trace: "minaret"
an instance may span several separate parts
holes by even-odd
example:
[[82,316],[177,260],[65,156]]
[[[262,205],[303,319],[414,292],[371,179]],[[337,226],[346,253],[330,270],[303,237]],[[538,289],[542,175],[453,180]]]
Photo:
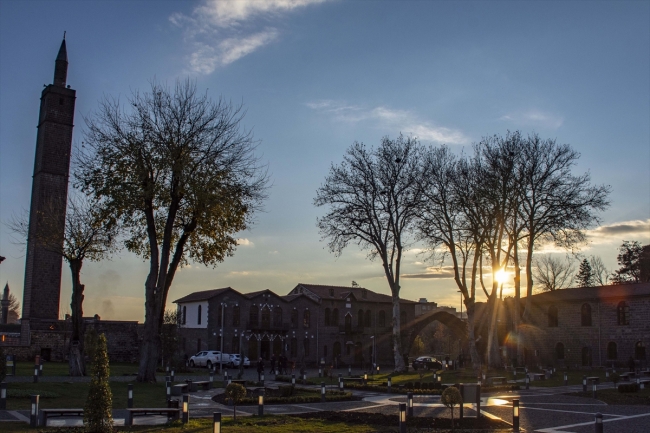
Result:
[[9,298],[10,289],[9,288],[8,283],[7,283],[4,289],[2,300],[0,301],[1,309],[1,314],[2,318],[1,323],[4,324],[8,324],[8,316],[9,308],[8,308],[10,303]]
[[37,240],[43,238],[44,228],[42,222],[42,215],[55,216],[55,224],[48,224],[49,231],[55,226],[55,233],[48,233],[48,238],[54,238],[56,243],[63,243],[72,139],[74,111],[76,92],[66,85],[68,63],[65,36],[55,60],[54,83],[43,88],[39,116],[28,234],[22,320],[23,328],[21,339],[24,344],[28,344],[28,328],[37,329],[47,326],[46,322],[58,320],[62,266],[62,256],[42,246]]

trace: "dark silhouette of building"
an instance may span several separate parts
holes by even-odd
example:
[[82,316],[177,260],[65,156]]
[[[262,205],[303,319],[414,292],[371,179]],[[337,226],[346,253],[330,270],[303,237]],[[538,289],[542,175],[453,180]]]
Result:
[[56,228],[54,233],[48,224],[48,235],[63,244],[74,114],[76,91],[66,86],[68,62],[65,38],[61,44],[55,63],[53,84],[45,86],[42,92],[38,126],[30,212],[23,303],[21,340],[23,344],[29,344],[30,329],[42,329],[50,326],[49,322],[58,320],[62,263],[61,255],[46,249],[37,241],[43,234],[42,214],[56,215]]

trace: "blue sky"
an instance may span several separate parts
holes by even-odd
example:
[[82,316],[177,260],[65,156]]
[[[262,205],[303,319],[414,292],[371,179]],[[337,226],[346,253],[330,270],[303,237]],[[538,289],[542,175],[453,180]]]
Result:
[[[389,292],[379,263],[366,261],[366,253],[350,246],[338,260],[321,243],[314,221],[323,210],[314,208],[312,201],[332,162],[337,163],[354,140],[375,146],[383,135],[414,134],[425,144],[447,144],[460,153],[484,136],[517,129],[570,144],[582,154],[577,171],[590,171],[595,183],[612,185],[612,207],[602,214],[603,226],[590,232],[590,243],[581,250],[584,255],[598,254],[613,270],[618,246],[624,239],[650,243],[650,1],[612,1],[522,2],[282,0],[254,1],[0,1],[0,220],[29,207],[39,99],[43,84],[52,82],[54,60],[65,29],[70,63],[67,83],[78,91],[73,146],[82,143],[84,119],[105,95],[125,98],[134,89],[146,90],[151,79],[172,83],[178,78],[191,77],[214,98],[221,95],[247,106],[245,126],[253,129],[274,181],[264,212],[258,215],[256,226],[240,235],[242,242],[235,255],[214,269],[191,266],[178,273],[170,294],[171,301],[193,291],[229,286],[244,292],[269,288],[283,295],[299,282],[349,285],[352,280],[381,294]],[[123,252],[109,261],[85,264],[82,277],[87,289],[85,311],[106,318],[143,320],[143,289],[147,266],[142,260]],[[453,280],[441,278],[406,278],[402,284],[402,297],[413,299],[424,297],[444,305],[460,306]],[[8,258],[0,267],[0,276],[22,300],[24,252],[0,226],[0,254]],[[431,263],[423,263],[416,244],[406,257],[405,274],[437,273]],[[70,288],[68,268],[64,268],[61,312],[68,311]]]

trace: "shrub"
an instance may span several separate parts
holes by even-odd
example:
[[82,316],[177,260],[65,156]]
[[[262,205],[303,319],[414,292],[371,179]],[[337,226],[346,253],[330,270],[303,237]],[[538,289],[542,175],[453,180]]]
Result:
[[246,395],[246,388],[238,383],[232,383],[226,386],[225,392],[226,398],[230,399],[233,403],[233,416],[235,422],[236,420],[236,405],[242,402]]
[[618,392],[623,393],[634,393],[639,391],[639,386],[635,383],[631,383],[629,384],[624,384],[618,385]]
[[620,380],[620,375],[616,373],[611,373],[610,376],[610,380],[614,383],[615,387],[616,385]]
[[294,386],[279,386],[278,389],[279,392],[281,397],[289,397],[293,395],[295,390]]
[[459,390],[455,387],[449,387],[441,394],[441,403],[442,403],[451,410],[452,426],[452,431],[454,431],[454,406],[457,405],[462,404],[462,397]]
[[94,433],[108,433],[113,431],[112,408],[112,394],[109,382],[110,371],[107,350],[107,344],[105,335],[101,334],[92,341],[89,352],[92,360],[92,375],[87,400],[84,409],[84,424],[87,430]]

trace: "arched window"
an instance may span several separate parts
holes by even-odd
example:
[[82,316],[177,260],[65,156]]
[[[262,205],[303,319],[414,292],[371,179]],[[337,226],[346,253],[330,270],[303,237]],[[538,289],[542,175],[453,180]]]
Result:
[[233,326],[239,326],[240,324],[240,308],[239,306],[235,306],[234,308],[233,306],[233,323],[232,321]]
[[564,344],[560,342],[558,342],[555,347],[556,359],[561,360],[563,360],[565,355],[564,352],[564,348],[565,350]]
[[401,311],[400,314],[400,325],[405,325],[407,321],[407,316],[406,311]]
[[339,324],[339,315],[337,307],[332,310],[331,322],[332,326],[338,326]]
[[309,328],[310,326],[310,311],[307,309],[306,308],[303,314],[303,327],[305,328]]
[[378,314],[378,318],[377,319],[378,323],[378,327],[385,327],[386,325],[386,315],[384,310],[380,310]]
[[590,304],[586,303],[582,305],[581,310],[581,325],[584,326],[592,326],[592,321],[591,308]]
[[282,314],[283,312],[281,307],[277,306],[276,306],[274,310],[274,325],[278,327],[282,327]]
[[350,313],[348,312],[345,316],[345,332],[347,333],[351,332],[352,324],[352,317]]
[[333,346],[333,356],[334,358],[338,357],[341,353],[341,343],[339,342],[335,342]]
[[366,310],[364,318],[364,324],[366,327],[370,327],[371,325],[371,312],[370,310]]
[[325,326],[330,326],[330,318],[331,312],[329,308],[326,308],[324,314],[324,322]]
[[548,310],[548,327],[557,327],[558,325],[558,311],[556,306],[552,305],[551,305]]
[[183,306],[182,309],[182,317],[181,321],[184,326],[186,323],[186,319],[187,315],[186,306]]
[[291,313],[291,326],[295,328],[297,327],[298,319],[298,312],[296,308],[294,308]]
[[323,350],[323,357],[327,358],[326,357],[328,356],[328,346],[326,345],[324,345]]
[[198,305],[197,318],[197,324],[201,325],[202,308],[202,306],[200,305]]
[[266,328],[270,328],[271,316],[271,312],[268,306],[264,306],[261,311],[261,319],[262,327]]
[[308,338],[304,338],[303,342],[304,350],[304,355],[305,357],[309,357],[310,355],[310,341]]
[[635,359],[640,360],[645,360],[646,358],[646,349],[644,344],[642,341],[638,341],[635,345]]
[[358,312],[358,318],[357,323],[358,321],[358,327],[363,327],[364,311],[360,309]]
[[620,301],[617,307],[617,321],[618,325],[629,325],[629,307],[625,301]]
[[614,342],[609,342],[607,346],[607,359],[610,360],[616,360],[618,357],[617,348],[617,344]]
[[258,326],[259,320],[259,308],[254,305],[250,307],[249,316],[250,326]]
[[293,337],[291,340],[290,350],[291,356],[295,358],[297,355],[297,338]]

